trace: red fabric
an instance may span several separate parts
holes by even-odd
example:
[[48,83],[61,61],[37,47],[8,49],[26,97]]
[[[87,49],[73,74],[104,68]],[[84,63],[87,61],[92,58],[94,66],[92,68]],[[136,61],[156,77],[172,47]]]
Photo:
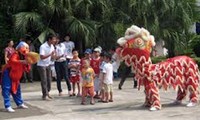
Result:
[[91,67],[94,69],[95,74],[99,74],[100,72],[100,66],[101,60],[99,56],[99,59],[92,59],[90,62]]
[[78,75],[74,76],[72,76],[70,77],[70,81],[73,83],[79,83],[80,81],[80,76]]
[[82,96],[84,96],[84,97],[88,95],[88,94],[92,97],[94,97],[94,87],[82,87]]
[[16,52],[12,54],[9,60],[7,65],[6,65],[4,69],[10,69],[10,73],[9,74],[12,81],[12,86],[11,91],[15,94],[16,94],[20,81],[21,78],[25,69],[28,71],[27,66],[27,65],[21,63],[20,61],[20,57],[18,53],[19,52]]

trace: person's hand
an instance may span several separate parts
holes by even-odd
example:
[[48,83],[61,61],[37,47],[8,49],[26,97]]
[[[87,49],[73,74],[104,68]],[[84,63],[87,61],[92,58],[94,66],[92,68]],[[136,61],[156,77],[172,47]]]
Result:
[[27,64],[29,63],[25,60],[21,60],[19,61],[23,64]]
[[55,50],[51,52],[51,56],[54,56],[55,54]]

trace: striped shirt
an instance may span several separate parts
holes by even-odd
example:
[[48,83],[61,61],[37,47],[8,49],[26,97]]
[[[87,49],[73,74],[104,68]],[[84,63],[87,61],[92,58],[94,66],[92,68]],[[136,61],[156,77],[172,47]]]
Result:
[[71,67],[70,68],[70,75],[73,76],[79,75],[80,63],[80,59],[71,59],[69,63],[69,66],[73,66]]

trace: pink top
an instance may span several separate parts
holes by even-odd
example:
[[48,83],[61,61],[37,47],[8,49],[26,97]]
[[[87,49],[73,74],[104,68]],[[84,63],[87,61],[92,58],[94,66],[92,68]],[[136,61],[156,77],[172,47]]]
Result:
[[6,47],[5,49],[5,53],[7,53],[7,58],[11,58],[10,57],[15,51],[15,49],[11,47]]

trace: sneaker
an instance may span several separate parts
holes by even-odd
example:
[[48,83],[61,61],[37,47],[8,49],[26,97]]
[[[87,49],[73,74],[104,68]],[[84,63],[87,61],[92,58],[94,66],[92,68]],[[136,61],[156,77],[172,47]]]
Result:
[[72,92],[70,91],[68,91],[68,95],[71,96],[72,96]]
[[79,93],[78,92],[77,97],[81,97],[81,94]]
[[197,105],[197,103],[191,102],[190,102],[185,106],[189,107],[193,107]]
[[53,97],[49,95],[46,96],[50,99],[53,99]]
[[12,113],[16,111],[11,107],[9,107],[5,109],[7,110],[7,111],[11,113]]
[[44,97],[42,97],[42,99],[48,101],[49,101],[53,100],[46,96]]
[[17,107],[23,109],[28,109],[28,106],[27,106],[23,104],[22,104]]
[[122,89],[121,85],[119,85],[118,88],[120,91]]
[[152,107],[148,110],[152,111],[156,111],[159,110],[155,107]]
[[61,92],[60,91],[59,96],[63,96],[63,93]]

